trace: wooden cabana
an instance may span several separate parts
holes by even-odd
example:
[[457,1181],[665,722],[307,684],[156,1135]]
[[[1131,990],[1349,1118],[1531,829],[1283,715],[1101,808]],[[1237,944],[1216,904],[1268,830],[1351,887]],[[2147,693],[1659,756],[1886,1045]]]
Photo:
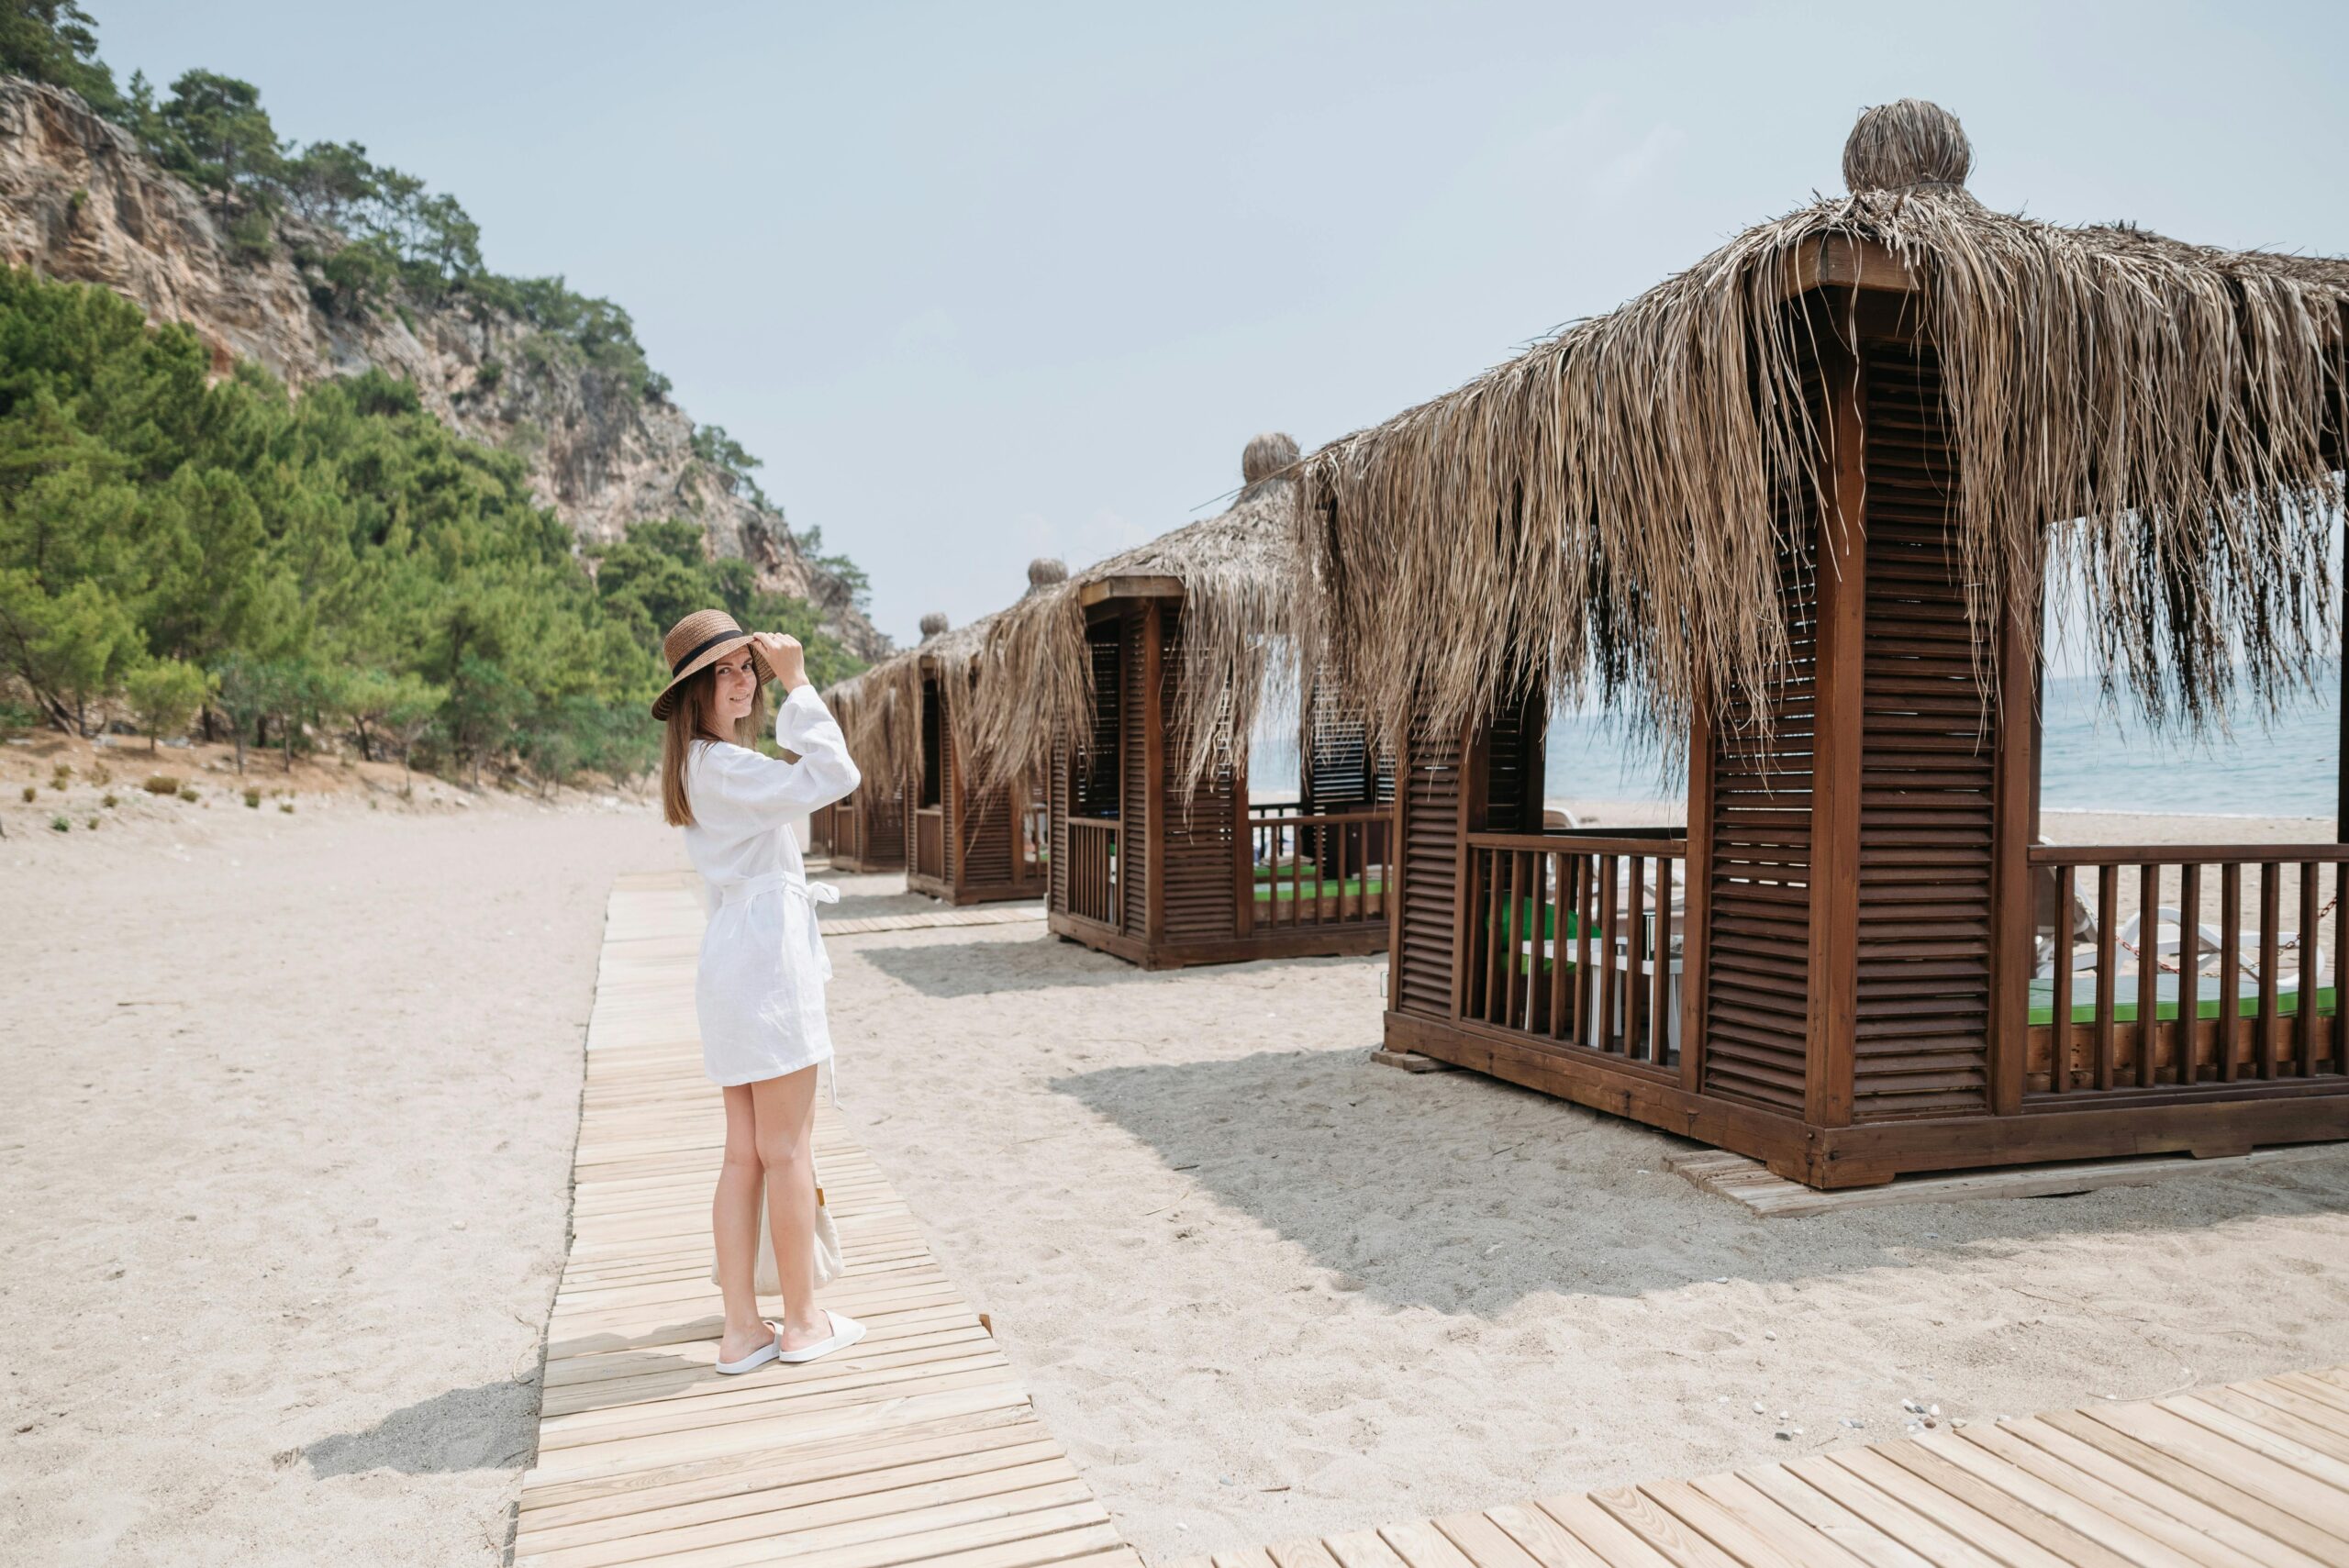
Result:
[[[974,659],[985,639],[986,618],[950,630],[940,615],[924,617],[924,641],[863,673],[843,728],[866,779],[863,794],[875,792],[877,781],[892,781],[891,798],[903,802],[901,849],[908,889],[959,905],[1038,897],[1044,884],[1046,854],[1041,806],[1030,775],[984,778],[974,752],[969,709],[974,699]],[[1030,567],[1031,583],[1057,581],[1058,562],[1037,562]]]
[[1386,947],[1393,773],[1368,746],[1364,725],[1328,698],[1301,704],[1298,790],[1272,799],[1251,798],[1249,743],[1269,671],[1286,640],[1295,557],[1289,517],[1297,443],[1279,435],[1256,437],[1243,452],[1243,488],[1231,509],[1103,562],[996,617],[985,643],[982,727],[992,752],[1048,779],[1049,920],[1053,932],[1151,969],[1264,958],[1375,952]]
[[[907,862],[903,786],[895,781],[869,775],[856,793],[811,817],[811,852],[829,853],[833,870],[847,873],[882,873],[905,870]],[[862,674],[842,682],[823,695],[846,734],[856,734],[856,717],[863,703],[880,697],[869,695]]]
[[[1816,1187],[1879,1184],[1899,1173],[2174,1150],[2209,1155],[2349,1135],[2339,978],[2349,962],[2343,844],[2048,846],[2038,834],[2036,706],[2047,573],[2084,602],[2097,666],[2156,726],[2194,727],[2294,690],[2332,655],[2328,523],[2341,504],[2349,263],[2183,246],[2130,228],[2065,228],[1987,212],[1964,190],[1971,152],[1952,117],[1908,100],[1865,115],[1844,155],[1851,191],[1752,231],[1670,282],[1434,401],[1319,450],[1302,466],[1298,516],[1321,660],[1398,746],[1400,871],[1386,1042],[1742,1152]],[[1553,698],[1594,692],[1687,748],[1687,826],[1653,832],[1544,830],[1545,726]]]

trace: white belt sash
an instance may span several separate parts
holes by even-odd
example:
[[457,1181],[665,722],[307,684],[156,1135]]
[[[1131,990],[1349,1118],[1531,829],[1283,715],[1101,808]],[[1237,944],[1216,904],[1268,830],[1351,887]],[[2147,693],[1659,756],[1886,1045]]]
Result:
[[[835,884],[807,881],[786,872],[774,872],[724,884],[718,889],[720,906],[743,902],[764,891],[778,890],[788,895],[796,895],[808,906],[806,926],[806,952],[818,979],[828,983],[833,972],[821,940],[815,906],[838,902],[840,895]],[[836,1072],[825,1074],[833,1105],[838,1106]]]

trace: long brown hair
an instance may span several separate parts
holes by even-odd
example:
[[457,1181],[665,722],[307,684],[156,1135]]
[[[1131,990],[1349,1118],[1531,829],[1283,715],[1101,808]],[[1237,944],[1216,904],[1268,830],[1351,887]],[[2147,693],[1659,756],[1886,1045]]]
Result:
[[[696,821],[685,787],[685,772],[694,741],[712,738],[705,718],[714,706],[717,667],[713,664],[695,673],[683,685],[665,722],[661,769],[662,804],[666,822],[674,827],[694,826]],[[760,681],[749,714],[734,727],[734,742],[751,749],[764,727],[765,686]]]

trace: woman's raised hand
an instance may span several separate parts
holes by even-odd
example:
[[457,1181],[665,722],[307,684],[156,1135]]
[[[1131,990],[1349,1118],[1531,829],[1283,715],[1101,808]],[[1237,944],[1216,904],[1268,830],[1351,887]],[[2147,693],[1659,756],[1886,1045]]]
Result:
[[775,678],[787,693],[809,683],[806,673],[803,645],[790,634],[752,633],[752,639]]

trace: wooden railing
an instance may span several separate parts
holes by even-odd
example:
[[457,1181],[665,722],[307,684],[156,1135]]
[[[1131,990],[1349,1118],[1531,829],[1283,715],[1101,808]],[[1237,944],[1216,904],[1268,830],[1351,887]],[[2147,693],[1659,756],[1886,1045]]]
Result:
[[934,879],[943,879],[945,874],[943,807],[918,807],[913,814],[915,829],[912,868],[915,873]]
[[1679,1061],[1683,870],[1687,853],[1686,838],[1586,834],[1476,834],[1467,836],[1461,962],[1455,985],[1458,1017],[1653,1067],[1668,1067]]
[[1067,913],[1108,926],[1118,926],[1120,904],[1119,822],[1111,818],[1072,817],[1068,820]]
[[1386,919],[1391,877],[1388,857],[1392,813],[1383,808],[1307,814],[1289,804],[1267,807],[1250,806],[1250,862],[1252,929],[1264,930],[1347,923],[1377,923]]
[[2349,955],[2349,924],[2338,910],[2349,844],[2209,846],[2035,846],[2032,851],[2037,951],[2028,997],[2024,1090],[2043,1107],[2095,1104],[2099,1093],[2204,1086],[2343,1073],[2338,985]]

